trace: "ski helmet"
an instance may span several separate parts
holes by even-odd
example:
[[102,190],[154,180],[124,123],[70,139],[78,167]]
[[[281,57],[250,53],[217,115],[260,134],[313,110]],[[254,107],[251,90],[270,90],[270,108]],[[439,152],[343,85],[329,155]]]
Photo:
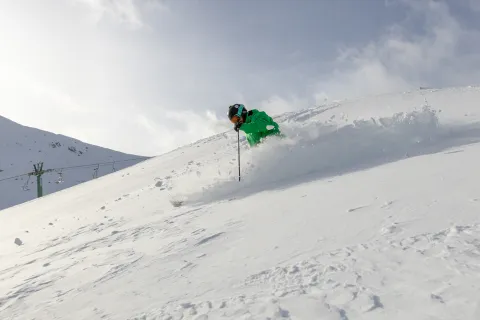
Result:
[[231,121],[236,116],[244,118],[247,113],[247,110],[243,104],[235,104],[230,106],[229,105],[228,117]]

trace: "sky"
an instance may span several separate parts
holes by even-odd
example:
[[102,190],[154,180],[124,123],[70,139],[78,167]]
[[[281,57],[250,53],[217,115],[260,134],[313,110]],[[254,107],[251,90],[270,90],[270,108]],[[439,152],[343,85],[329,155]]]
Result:
[[27,0],[4,0],[0,4],[0,115],[21,124],[77,138],[85,142],[128,153],[150,156],[158,155],[192,142],[232,128],[226,116],[228,106],[234,103],[244,103],[247,109],[262,109],[273,115],[319,105],[335,100],[416,89],[421,86],[436,87],[474,85],[480,84],[480,0],[258,0]]

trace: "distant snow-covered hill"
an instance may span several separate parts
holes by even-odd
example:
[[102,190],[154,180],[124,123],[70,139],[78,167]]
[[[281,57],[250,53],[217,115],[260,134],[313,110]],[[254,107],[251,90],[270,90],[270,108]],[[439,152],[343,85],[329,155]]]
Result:
[[138,163],[148,158],[136,155],[127,154],[85,143],[76,139],[21,125],[6,118],[0,116],[0,210],[37,198],[37,187],[36,177],[25,175],[34,170],[34,165],[43,161],[43,170],[56,169],[42,175],[43,195],[47,195],[112,172]]

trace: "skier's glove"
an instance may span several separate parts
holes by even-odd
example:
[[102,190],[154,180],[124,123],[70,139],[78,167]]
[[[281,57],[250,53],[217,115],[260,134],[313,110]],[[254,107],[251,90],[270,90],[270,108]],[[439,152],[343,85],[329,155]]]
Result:
[[238,132],[242,124],[242,123],[237,122],[234,126],[234,130],[237,132]]

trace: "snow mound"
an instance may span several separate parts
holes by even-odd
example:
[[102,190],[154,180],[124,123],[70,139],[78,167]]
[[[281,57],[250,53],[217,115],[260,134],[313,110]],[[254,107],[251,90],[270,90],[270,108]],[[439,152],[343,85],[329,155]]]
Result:
[[233,198],[242,198],[252,194],[268,190],[283,189],[298,184],[331,177],[365,169],[419,155],[440,152],[470,138],[472,131],[468,128],[449,125],[441,125],[437,115],[438,111],[428,106],[425,106],[419,110],[397,113],[392,116],[357,120],[351,124],[339,125],[317,122],[308,122],[304,124],[296,122],[283,124],[282,129],[288,138],[269,138],[268,142],[251,149],[244,146],[241,151],[241,181],[236,177],[221,179],[214,175],[210,175],[210,179],[199,180],[192,176],[189,181],[183,181],[191,190],[196,186],[199,190],[173,196],[177,204],[197,204]]

